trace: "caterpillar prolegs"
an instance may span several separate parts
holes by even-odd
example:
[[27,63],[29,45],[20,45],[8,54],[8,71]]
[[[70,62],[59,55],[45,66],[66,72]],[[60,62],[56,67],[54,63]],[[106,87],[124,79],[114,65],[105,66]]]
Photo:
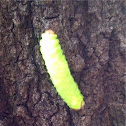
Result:
[[51,30],[44,31],[46,32],[42,34],[42,38],[40,41],[40,51],[42,55],[45,62],[45,64],[51,79],[58,93],[61,97],[66,103],[70,108],[77,110],[81,109],[84,105],[85,104],[83,98],[83,96],[80,91],[77,84],[74,80],[69,69],[67,61],[59,43],[59,41],[56,34]]

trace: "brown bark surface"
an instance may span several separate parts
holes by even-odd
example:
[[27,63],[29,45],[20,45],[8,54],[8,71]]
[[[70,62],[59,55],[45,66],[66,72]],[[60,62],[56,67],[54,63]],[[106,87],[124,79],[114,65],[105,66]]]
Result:
[[[125,126],[126,111],[125,96],[125,83],[126,79],[125,70],[125,60],[126,38],[126,1],[122,0],[48,0],[0,0],[0,126]],[[39,42],[41,34],[47,29],[51,29],[55,31],[59,38],[62,48],[67,59],[72,73],[84,97],[86,103],[84,109],[79,111],[73,111],[67,106],[57,93],[49,77],[39,50]]]

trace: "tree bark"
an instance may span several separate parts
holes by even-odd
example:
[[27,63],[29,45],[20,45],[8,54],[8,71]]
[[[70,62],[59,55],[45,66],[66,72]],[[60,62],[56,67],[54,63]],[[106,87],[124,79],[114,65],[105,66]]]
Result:
[[[125,126],[126,111],[125,108],[126,107],[125,100],[125,83],[126,79],[125,72],[125,60],[126,38],[126,1],[124,0],[68,0],[0,0],[0,126]],[[77,82],[82,93],[86,104],[82,110],[78,111],[71,110],[64,102],[57,93],[49,77],[39,50],[39,41],[43,32],[48,29],[53,29],[58,36],[60,43],[68,61],[72,74]]]

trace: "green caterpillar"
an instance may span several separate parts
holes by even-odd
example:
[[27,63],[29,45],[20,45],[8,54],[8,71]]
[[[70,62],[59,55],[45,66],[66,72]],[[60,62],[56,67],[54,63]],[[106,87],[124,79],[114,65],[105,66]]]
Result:
[[83,96],[78,88],[78,86],[76,82],[74,80],[71,74],[69,69],[68,64],[62,50],[58,39],[56,34],[51,30],[44,31],[46,32],[42,34],[42,38],[40,41],[40,50],[46,65],[46,67],[50,76],[51,79],[58,93],[61,97],[67,104],[70,108],[77,110],[81,109],[84,105],[85,104],[83,98]]

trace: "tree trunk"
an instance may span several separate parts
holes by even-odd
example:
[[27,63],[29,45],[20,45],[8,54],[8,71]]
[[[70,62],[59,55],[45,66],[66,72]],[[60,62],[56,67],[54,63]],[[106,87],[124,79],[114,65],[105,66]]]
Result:
[[[125,83],[126,77],[124,73],[125,69],[126,27],[126,1],[122,0],[55,0],[0,0],[0,126],[125,126],[126,111],[125,108],[126,107],[125,100]],[[70,69],[83,95],[84,95],[85,105],[83,109],[79,111],[71,110],[64,102],[57,93],[50,79],[39,49],[39,41],[43,32],[48,29],[52,29],[58,36],[62,48],[69,64]]]

